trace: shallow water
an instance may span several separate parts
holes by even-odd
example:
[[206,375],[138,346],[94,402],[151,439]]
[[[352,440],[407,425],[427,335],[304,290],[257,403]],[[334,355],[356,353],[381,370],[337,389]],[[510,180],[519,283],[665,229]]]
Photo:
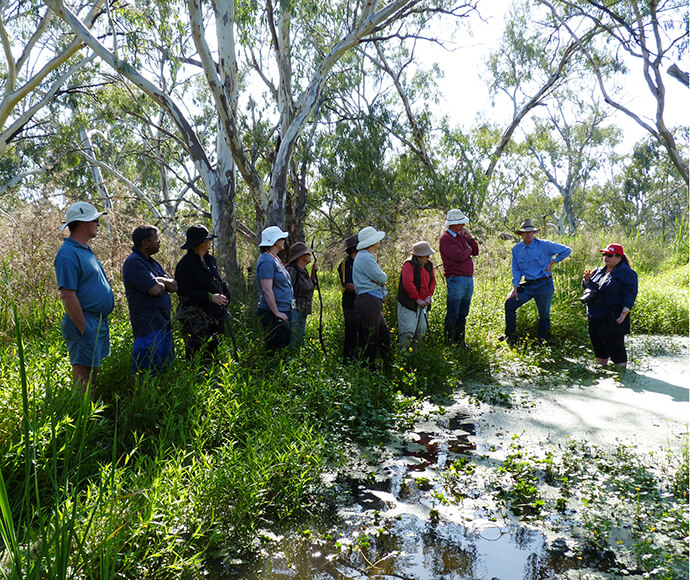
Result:
[[258,560],[249,565],[221,564],[219,577],[270,580],[293,578],[334,579],[408,579],[412,580],[463,579],[537,580],[556,578],[564,571],[587,565],[591,568],[606,570],[614,563],[608,554],[592,554],[584,561],[575,557],[563,540],[548,541],[541,533],[521,523],[510,521],[495,522],[480,509],[471,511],[442,508],[434,492],[440,489],[439,476],[452,461],[475,451],[475,426],[468,421],[468,416],[460,414],[448,420],[436,431],[414,431],[394,445],[394,451],[377,472],[361,479],[339,476],[335,484],[340,505],[331,522],[320,529],[296,530],[272,538]]

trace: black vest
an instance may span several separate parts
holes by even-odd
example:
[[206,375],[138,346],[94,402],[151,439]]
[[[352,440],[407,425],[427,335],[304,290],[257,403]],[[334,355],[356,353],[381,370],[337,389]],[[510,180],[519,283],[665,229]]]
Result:
[[[398,302],[406,308],[417,312],[418,305],[417,302],[410,297],[404,289],[402,281],[402,268],[401,270],[397,298]],[[421,286],[421,269],[422,265],[416,260],[412,259],[407,261],[413,265],[413,283],[419,293]],[[424,266],[428,271],[430,279],[430,284],[433,277],[433,265],[431,261],[428,261]]]

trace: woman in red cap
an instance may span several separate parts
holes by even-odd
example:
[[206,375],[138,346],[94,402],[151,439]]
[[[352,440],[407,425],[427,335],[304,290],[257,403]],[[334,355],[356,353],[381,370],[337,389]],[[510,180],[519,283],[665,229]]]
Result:
[[585,290],[581,300],[587,307],[589,336],[593,347],[596,362],[605,367],[608,363],[609,357],[616,367],[627,367],[627,354],[623,337],[630,332],[630,312],[634,304],[638,291],[638,278],[636,273],[630,266],[629,260],[620,244],[612,243],[600,251],[603,255],[604,265],[594,271],[584,270],[582,283]]

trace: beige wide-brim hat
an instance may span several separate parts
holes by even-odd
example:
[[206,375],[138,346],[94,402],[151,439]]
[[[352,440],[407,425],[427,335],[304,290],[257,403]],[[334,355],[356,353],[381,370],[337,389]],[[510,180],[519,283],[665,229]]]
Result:
[[383,239],[385,237],[386,233],[382,231],[377,231],[374,227],[368,226],[359,231],[358,236],[359,241],[357,245],[357,250],[365,249],[372,246]]
[[434,254],[434,251],[426,241],[421,241],[416,243],[415,243],[413,247],[411,252],[413,256],[430,256]]
[[518,234],[532,232],[539,232],[540,230],[539,228],[535,228],[530,219],[526,219],[521,225],[519,229],[515,230],[514,233]]
[[452,225],[463,224],[469,223],[469,219],[461,210],[457,209],[451,209],[447,214],[446,220],[444,226],[446,228]]
[[282,231],[279,227],[275,226],[271,226],[266,228],[262,232],[262,236],[261,241],[259,245],[261,247],[270,247],[274,245],[279,239],[286,239],[288,236],[288,232]]
[[91,204],[87,202],[78,202],[73,204],[67,209],[64,222],[60,229],[63,230],[71,223],[79,221],[82,222],[91,222],[108,213],[104,211],[100,212]]

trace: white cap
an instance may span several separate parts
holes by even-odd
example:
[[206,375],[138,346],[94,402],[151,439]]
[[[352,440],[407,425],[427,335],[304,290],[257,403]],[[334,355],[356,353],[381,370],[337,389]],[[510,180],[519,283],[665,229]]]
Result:
[[106,214],[108,212],[98,212],[96,208],[91,204],[87,202],[77,202],[70,206],[66,211],[64,224],[60,227],[63,231],[70,223],[78,221],[83,222],[88,222],[93,221]]
[[262,231],[261,241],[259,245],[261,247],[268,246],[268,247],[272,246],[280,239],[285,239],[288,237],[288,233],[282,231],[279,227],[275,226],[270,226]]

